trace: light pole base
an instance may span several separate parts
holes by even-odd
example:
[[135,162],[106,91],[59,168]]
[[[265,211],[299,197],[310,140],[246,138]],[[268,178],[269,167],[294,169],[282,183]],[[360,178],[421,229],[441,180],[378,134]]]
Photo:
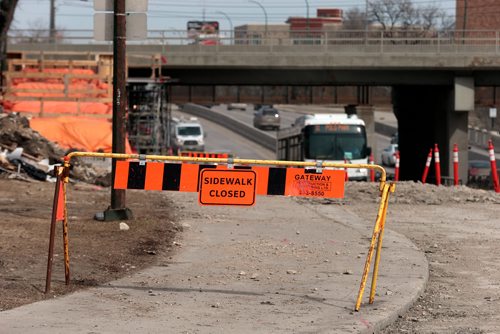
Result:
[[131,210],[127,208],[119,209],[114,209],[108,208],[103,212],[99,212],[95,214],[94,219],[100,221],[112,221],[125,220],[129,220],[133,219],[133,214]]

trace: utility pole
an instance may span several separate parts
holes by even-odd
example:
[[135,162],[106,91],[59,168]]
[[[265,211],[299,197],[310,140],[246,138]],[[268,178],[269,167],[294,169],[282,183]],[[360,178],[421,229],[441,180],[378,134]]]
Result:
[[[126,103],[126,24],[125,0],[114,0],[114,22],[113,45],[113,106],[112,129],[113,133],[112,138],[112,153],[125,153],[125,145]],[[117,220],[124,220],[132,218],[132,212],[125,207],[126,198],[125,194],[125,190],[117,190],[112,187],[111,192],[111,205],[104,213],[104,220],[108,221]],[[116,159],[112,159],[112,180],[114,180],[116,171]]]
[[[309,4],[308,0],[305,0],[306,6],[306,29],[308,33],[309,31]],[[308,35],[307,37],[309,37]]]
[[50,43],[55,43],[56,32],[55,23],[55,0],[50,0],[50,14],[49,33],[49,39]]

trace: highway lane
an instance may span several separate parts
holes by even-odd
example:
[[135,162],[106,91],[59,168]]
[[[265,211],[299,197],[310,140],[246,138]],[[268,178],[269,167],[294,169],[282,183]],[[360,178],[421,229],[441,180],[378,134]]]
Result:
[[[211,110],[223,113],[240,121],[253,126],[253,119],[255,110],[253,105],[249,104],[245,110],[228,110],[225,104],[212,106]],[[286,111],[277,107],[280,112],[281,122],[281,128],[290,127],[297,117],[298,117],[304,114],[302,113],[290,111]],[[275,131],[263,131],[271,135],[275,135]]]
[[[297,118],[307,113],[315,113],[336,112],[341,113],[344,111],[340,108],[329,108],[322,106],[290,106],[282,107],[278,105],[276,108],[280,111],[281,119],[281,128],[286,128],[291,126]],[[250,126],[253,126],[253,120],[254,112],[253,105],[248,105],[246,110],[228,110],[226,105],[215,105],[211,109],[214,111],[219,112],[238,120]],[[390,138],[377,133],[376,137],[377,143],[376,147],[378,147],[374,153],[375,164],[381,164],[381,156],[382,150],[390,144]],[[276,131],[272,131],[260,130],[271,136],[276,137]],[[393,167],[387,167],[388,173],[393,173]]]
[[[256,145],[250,143],[239,135],[239,145],[223,139],[222,141],[214,140],[208,136],[207,139],[207,150],[223,151],[228,150],[242,153],[234,153],[243,158],[255,158],[258,156],[268,156],[263,159],[275,159],[275,154]],[[277,105],[276,107],[280,112],[282,120],[282,128],[289,127],[294,122],[296,118],[306,113],[342,112],[342,108],[330,108],[322,106],[283,106]],[[212,107],[213,111],[219,112],[231,117],[249,126],[253,126],[253,120],[254,112],[253,105],[249,104],[245,110],[228,110],[226,105],[222,104]],[[381,153],[390,143],[390,137],[376,133],[376,150],[374,153],[375,163],[381,165]],[[488,160],[487,150],[471,147],[468,154],[469,160]],[[216,133],[225,133],[225,138],[230,138],[235,134],[230,131],[223,128],[212,123],[213,126],[217,127]],[[384,166],[389,176],[394,175],[394,167]],[[271,136],[276,137],[276,131],[261,131]],[[244,148],[249,145],[253,148]],[[498,159],[497,166],[500,166]],[[231,148],[225,147],[229,145]],[[422,164],[426,163],[423,160]]]
[[[206,134],[205,143],[206,141],[205,150],[206,152],[227,153],[231,153],[236,157],[248,159],[252,159],[275,160],[275,152],[268,150],[225,128],[219,125],[202,118],[197,118],[202,125]],[[193,116],[173,109],[172,114],[175,117],[184,117],[188,118]]]

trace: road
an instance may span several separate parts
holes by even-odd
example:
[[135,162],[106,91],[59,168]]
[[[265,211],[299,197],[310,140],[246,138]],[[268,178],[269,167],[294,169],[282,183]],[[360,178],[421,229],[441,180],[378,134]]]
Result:
[[[235,156],[243,158],[268,160],[275,159],[275,153],[263,148],[259,145],[255,144],[227,129],[217,124],[202,118],[198,118],[207,135],[205,139],[206,143],[205,147],[205,151],[210,152],[224,152],[231,153]],[[174,117],[192,117],[189,115],[176,110],[172,112]]]
[[[318,105],[309,105],[305,106],[299,105],[276,105],[275,107],[280,111],[282,122],[281,128],[285,128],[291,126],[295,119],[305,113],[309,113],[344,112],[343,108],[333,107],[329,107]],[[253,105],[249,104],[245,110],[228,110],[225,104],[212,106],[212,110],[226,114],[248,125],[252,126],[253,122],[253,114],[254,112]],[[376,164],[382,165],[381,156],[383,149],[389,146],[390,142],[390,138],[378,133],[376,135],[376,142],[374,154]],[[375,110],[375,118],[377,122],[388,124],[397,128],[397,122],[393,114],[389,111],[379,111]],[[468,160],[478,160],[489,161],[488,152],[483,148],[471,146],[468,153]],[[394,174],[394,167],[384,166],[389,176]],[[271,136],[275,136],[275,131],[262,131]],[[497,152],[497,166],[500,166],[500,154]]]
[[[285,106],[283,107],[279,105],[275,107],[280,111],[281,119],[281,128],[286,128],[291,126],[297,118],[307,113],[343,112],[342,108],[327,108],[323,106]],[[212,107],[212,110],[218,112],[226,114],[252,127],[254,112],[253,105],[248,105],[246,110],[228,110],[226,105],[219,105]],[[390,138],[380,134],[376,134],[376,150],[374,153],[375,163],[382,166],[381,157],[382,150],[390,144]],[[385,166],[387,173],[391,176],[394,172],[394,168],[392,167]],[[261,131],[271,136],[275,137],[276,133],[275,131]],[[213,149],[218,150],[218,147]],[[274,158],[274,151],[273,153],[273,160]]]

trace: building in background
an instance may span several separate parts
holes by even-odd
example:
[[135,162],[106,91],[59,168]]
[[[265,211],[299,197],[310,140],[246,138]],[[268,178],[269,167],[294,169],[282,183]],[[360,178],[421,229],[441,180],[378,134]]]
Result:
[[292,40],[292,44],[323,44],[322,41],[328,38],[328,32],[337,31],[342,25],[342,9],[317,9],[317,17],[292,17],[288,18],[287,22],[290,26],[290,36]]
[[245,24],[247,25],[236,26],[234,32],[235,44],[244,45],[290,45],[289,24],[273,24],[269,25],[255,24]]
[[456,30],[500,30],[500,0],[456,0]]
[[321,44],[321,42],[330,31],[338,30],[342,25],[342,9],[317,9],[317,13],[316,17],[289,17],[285,24],[274,24],[270,25],[254,24],[243,25],[235,27],[235,44],[270,45],[314,44]]

